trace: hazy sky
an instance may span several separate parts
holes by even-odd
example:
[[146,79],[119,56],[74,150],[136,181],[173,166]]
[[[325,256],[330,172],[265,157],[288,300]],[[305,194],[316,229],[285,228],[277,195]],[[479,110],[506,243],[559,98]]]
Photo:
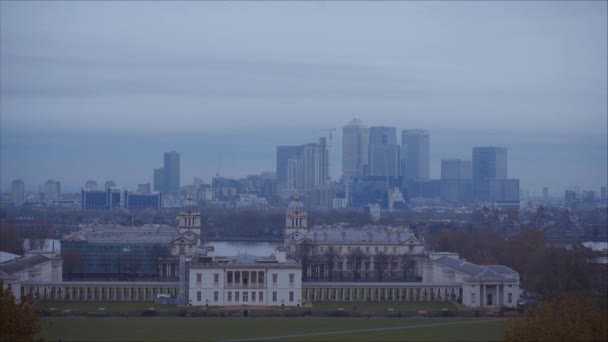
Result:
[[[4,189],[14,178],[23,178],[30,189],[52,177],[75,189],[87,179],[114,179],[128,187],[151,179],[153,168],[162,165],[162,152],[176,149],[182,153],[182,184],[190,183],[196,175],[207,180],[218,171],[230,177],[274,169],[274,145],[299,144],[317,140],[322,128],[341,127],[355,114],[371,125],[392,125],[401,128],[429,128],[432,135],[431,175],[438,177],[440,157],[469,157],[472,145],[500,145],[509,147],[509,176],[522,178],[522,187],[539,189],[546,185],[558,190],[573,185],[596,187],[606,183],[607,125],[607,2],[574,2],[291,2],[0,2],[1,183]],[[339,175],[341,146],[335,140],[333,175]]]

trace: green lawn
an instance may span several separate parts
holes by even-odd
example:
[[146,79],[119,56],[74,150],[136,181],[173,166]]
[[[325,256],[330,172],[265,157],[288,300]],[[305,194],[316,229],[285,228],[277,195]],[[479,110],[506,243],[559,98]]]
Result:
[[377,313],[382,312],[391,312],[387,309],[391,309],[395,312],[432,311],[440,311],[445,308],[451,311],[457,311],[458,309],[453,303],[449,302],[314,302],[312,308],[306,308],[311,310],[334,311],[341,308],[345,311],[354,312],[356,306],[356,311],[373,312]]
[[371,332],[345,333],[315,336],[292,337],[286,340],[318,341],[335,340],[359,340],[363,341],[378,340],[501,340],[507,321],[493,322],[484,322],[484,319],[444,318],[407,319],[389,318],[246,318],[179,318],[175,317],[149,318],[134,317],[124,318],[45,317],[40,319],[43,330],[40,336],[49,341],[127,341],[173,341],[218,340],[281,336],[327,332],[348,331],[375,328],[385,328],[417,325],[465,322],[475,322],[462,325],[435,326]]

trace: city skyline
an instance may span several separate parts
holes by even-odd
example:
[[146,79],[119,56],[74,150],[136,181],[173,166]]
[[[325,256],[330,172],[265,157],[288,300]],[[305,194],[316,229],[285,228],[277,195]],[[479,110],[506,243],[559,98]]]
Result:
[[[274,148],[279,145],[296,145],[317,139],[325,129],[338,128],[357,114],[371,126],[394,126],[400,129],[423,128],[431,131],[430,177],[438,180],[441,158],[468,158],[472,146],[508,146],[510,153],[510,173],[521,179],[521,187],[539,194],[546,185],[554,192],[573,187],[594,188],[604,183],[607,171],[607,127],[606,2],[546,2],[440,3],[427,2],[339,3],[175,3],[67,3],[1,2],[0,100],[1,183],[3,191],[9,190],[13,179],[23,179],[29,192],[48,179],[62,180],[63,189],[77,191],[87,179],[113,179],[126,186],[153,181],[151,171],[157,154],[174,149],[182,154],[182,178],[185,185],[197,176],[208,180],[217,173],[235,177],[273,170]],[[337,180],[341,163],[338,130],[331,151],[331,177]],[[170,32],[156,25],[162,21],[173,27]],[[236,30],[236,23],[246,25],[246,30]]]

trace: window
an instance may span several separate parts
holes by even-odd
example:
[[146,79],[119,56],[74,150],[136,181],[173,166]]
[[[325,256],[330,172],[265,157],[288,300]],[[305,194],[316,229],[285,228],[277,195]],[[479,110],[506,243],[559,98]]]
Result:
[[214,284],[219,284],[219,273],[214,273]]
[[378,252],[379,249],[376,245],[375,250],[375,252]]
[[258,282],[261,284],[265,283],[264,282],[264,273],[265,272],[262,271],[258,272]]
[[234,282],[236,283],[240,283],[240,271],[235,271],[234,274]]
[[471,296],[471,304],[475,304],[475,293],[472,293]]
[[200,302],[201,302],[201,291],[197,291],[197,301]]
[[350,252],[351,252],[351,247],[349,247],[351,246],[347,247],[347,251]]
[[325,247],[321,246],[320,249],[321,252],[324,252],[325,251]]
[[232,291],[229,291],[227,294],[227,301],[230,302],[232,301]]
[[248,292],[243,292],[243,302],[248,302]]
[[261,290],[259,293],[259,301],[262,302],[264,297],[263,294],[263,293]]
[[295,274],[289,274],[289,282],[290,284],[294,284],[295,278]]
[[237,290],[235,293],[235,302],[238,302],[239,300],[239,293]]
[[414,246],[410,245],[409,248],[409,252],[412,253],[414,252]]
[[202,280],[202,274],[200,273],[198,273],[196,274],[197,284],[201,284]]
[[272,273],[272,278],[273,284],[277,284],[278,280],[278,274],[274,273],[273,275]]
[[512,293],[508,293],[508,303],[511,304],[512,302]]
[[397,251],[397,247],[393,247],[393,253],[395,253],[396,255]]
[[228,271],[227,274],[227,283],[232,283],[233,281],[233,273],[232,271]]
[[253,291],[252,290],[251,297],[252,302],[255,302],[256,300],[256,293],[257,292]]
[[294,292],[289,292],[289,301],[292,302],[294,301]]
[[273,291],[272,298],[273,302],[276,302],[277,300],[277,292],[275,291]]
[[387,248],[385,245],[384,250],[385,253],[388,252],[388,246]]
[[214,302],[218,302],[219,298],[219,293],[218,291],[214,291]]
[[342,247],[338,247],[338,252],[341,253],[342,253]]
[[365,251],[368,252],[370,251],[370,247],[365,247]]

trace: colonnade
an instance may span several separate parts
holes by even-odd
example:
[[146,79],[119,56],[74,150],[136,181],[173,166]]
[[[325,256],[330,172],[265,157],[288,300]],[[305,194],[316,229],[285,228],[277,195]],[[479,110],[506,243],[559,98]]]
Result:
[[68,282],[59,282],[57,283],[25,283],[21,285],[22,289],[21,293],[25,295],[30,294],[40,300],[63,300],[86,301],[153,301],[159,293],[174,296],[178,294],[178,282],[139,283],[135,282],[107,282],[102,285],[93,283],[81,282],[76,283]]
[[452,301],[461,299],[461,286],[444,286],[440,287],[430,286],[393,286],[389,283],[385,283],[379,286],[354,285],[342,286],[336,286],[340,283],[336,283],[326,286],[307,286],[304,282],[303,287],[303,299],[307,301]]

